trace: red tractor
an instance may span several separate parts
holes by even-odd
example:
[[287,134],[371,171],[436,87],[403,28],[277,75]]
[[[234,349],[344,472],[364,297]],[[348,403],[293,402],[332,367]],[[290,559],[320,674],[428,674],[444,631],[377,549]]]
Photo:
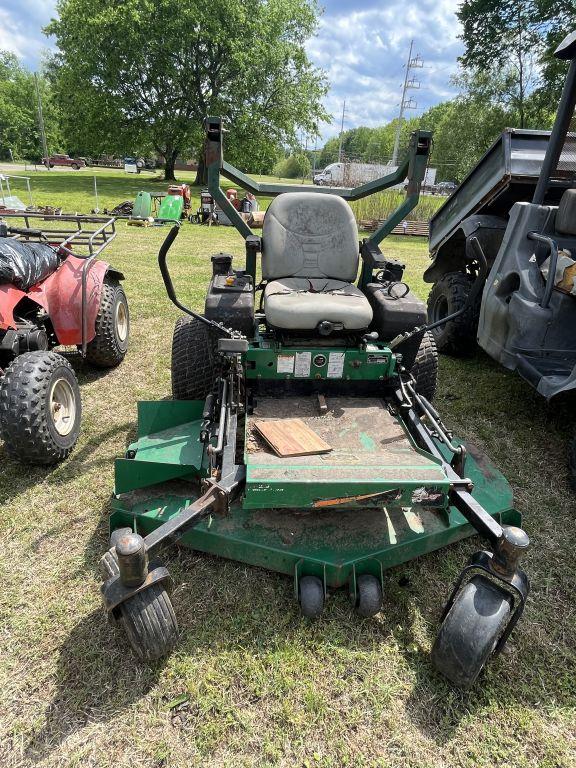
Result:
[[[53,464],[66,458],[74,447],[79,435],[82,409],[79,387],[75,372],[66,357],[53,351],[55,347],[73,347],[91,364],[103,368],[117,366],[123,359],[128,348],[129,314],[126,296],[120,282],[125,276],[97,257],[116,235],[114,219],[83,216],[44,217],[26,213],[7,217],[0,222],[0,435],[9,454],[25,462],[35,464]],[[30,226],[41,221],[51,222],[47,229]],[[11,222],[16,217],[24,220],[25,226],[13,226]]]

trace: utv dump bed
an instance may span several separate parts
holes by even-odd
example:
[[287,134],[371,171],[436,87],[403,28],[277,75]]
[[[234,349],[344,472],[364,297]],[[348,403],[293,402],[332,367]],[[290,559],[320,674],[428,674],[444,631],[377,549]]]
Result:
[[[430,220],[429,246],[431,257],[440,265],[459,254],[464,258],[465,244],[465,233],[461,227],[463,220],[471,216],[485,216],[496,217],[502,221],[501,233],[494,253],[487,249],[488,262],[497,252],[512,205],[516,202],[529,202],[533,196],[550,136],[550,131],[518,129],[506,129],[483,156],[460,185]],[[569,187],[571,183],[558,180],[556,184],[550,187],[547,194],[546,204],[557,206],[565,188]]]

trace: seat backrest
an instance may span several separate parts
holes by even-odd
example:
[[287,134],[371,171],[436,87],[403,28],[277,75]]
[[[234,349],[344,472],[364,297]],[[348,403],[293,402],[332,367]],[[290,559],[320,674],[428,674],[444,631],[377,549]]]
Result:
[[567,189],[563,194],[556,215],[555,224],[555,228],[558,233],[563,235],[576,236],[576,189]]
[[262,235],[262,276],[267,280],[285,277],[326,277],[352,282],[357,278],[359,247],[357,226],[351,207],[341,198],[333,195],[308,192],[283,193],[275,198],[268,208],[264,219]]

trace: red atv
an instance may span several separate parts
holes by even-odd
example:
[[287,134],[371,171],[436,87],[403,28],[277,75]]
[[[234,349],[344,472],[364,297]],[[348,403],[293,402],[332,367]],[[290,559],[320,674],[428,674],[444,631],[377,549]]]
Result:
[[[31,214],[19,214],[0,220],[0,435],[9,454],[32,464],[51,464],[67,458],[79,436],[82,409],[78,380],[67,358],[50,350],[58,346],[76,347],[89,363],[104,368],[116,366],[123,360],[128,347],[129,315],[127,300],[120,282],[125,276],[97,257],[116,235],[114,219],[83,216],[42,217]],[[40,220],[50,222],[50,228],[38,229],[30,226]],[[25,226],[12,226],[10,222],[17,217],[24,220]]]

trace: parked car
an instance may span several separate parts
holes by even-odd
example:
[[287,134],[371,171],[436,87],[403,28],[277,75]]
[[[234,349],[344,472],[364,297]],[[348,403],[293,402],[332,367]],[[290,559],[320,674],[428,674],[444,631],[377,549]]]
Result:
[[453,181],[443,181],[438,183],[435,187],[435,192],[438,194],[442,194],[449,195],[455,190],[456,190],[458,185]]
[[55,166],[61,166],[70,167],[76,170],[86,166],[86,161],[82,158],[75,158],[65,154],[55,154],[42,158],[42,163],[48,167],[51,168]]

